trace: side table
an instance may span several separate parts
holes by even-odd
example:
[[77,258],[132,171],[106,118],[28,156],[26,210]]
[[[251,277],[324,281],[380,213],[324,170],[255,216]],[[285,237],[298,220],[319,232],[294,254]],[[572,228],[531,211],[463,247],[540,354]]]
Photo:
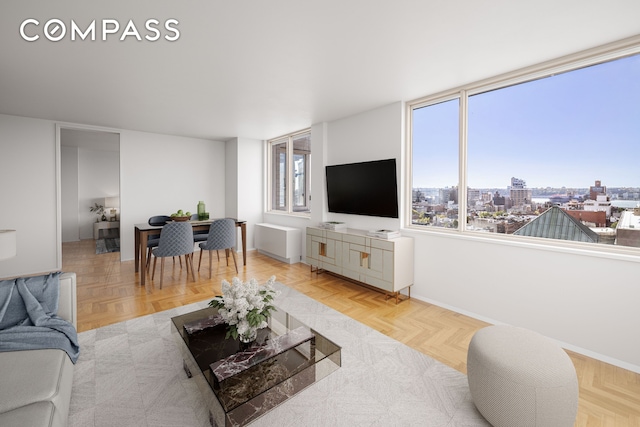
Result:
[[119,221],[101,221],[93,224],[93,229],[94,239],[96,240],[103,237],[101,235],[101,230],[105,230],[112,229],[116,228],[119,229]]

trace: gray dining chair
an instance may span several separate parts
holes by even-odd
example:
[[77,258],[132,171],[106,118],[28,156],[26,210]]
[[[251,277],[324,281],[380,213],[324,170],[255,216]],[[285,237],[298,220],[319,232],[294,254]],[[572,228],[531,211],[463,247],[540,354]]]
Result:
[[194,282],[195,280],[195,275],[193,267],[193,256],[194,246],[192,225],[188,222],[168,222],[162,229],[157,247],[152,250],[154,257],[154,261],[152,279],[153,280],[155,274],[157,258],[161,258],[161,266],[160,289],[162,289],[164,270],[164,261],[166,257],[185,256],[185,260],[188,276],[190,268]]
[[229,260],[228,255],[230,250],[233,257],[236,273],[238,272],[235,250],[236,240],[236,229],[235,220],[226,218],[213,221],[210,226],[208,236],[206,242],[199,243],[200,253],[198,271],[200,271],[201,262],[202,258],[202,254],[205,250],[209,252],[209,267],[210,279],[212,276],[212,251],[225,250],[226,254],[227,266],[229,265]]
[[[147,271],[149,270],[151,257],[152,253],[152,249],[158,246],[159,239],[160,235],[160,229],[157,234],[149,234],[147,242],[147,260],[146,267]],[[157,216],[149,217],[148,224],[152,226],[163,226],[172,219],[168,216],[164,215]]]

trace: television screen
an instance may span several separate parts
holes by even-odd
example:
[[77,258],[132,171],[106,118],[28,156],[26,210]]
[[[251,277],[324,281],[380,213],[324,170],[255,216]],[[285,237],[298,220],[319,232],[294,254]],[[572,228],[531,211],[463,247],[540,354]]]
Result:
[[395,158],[375,161],[326,166],[326,176],[328,207],[329,212],[385,217],[398,218],[398,202],[396,168]]

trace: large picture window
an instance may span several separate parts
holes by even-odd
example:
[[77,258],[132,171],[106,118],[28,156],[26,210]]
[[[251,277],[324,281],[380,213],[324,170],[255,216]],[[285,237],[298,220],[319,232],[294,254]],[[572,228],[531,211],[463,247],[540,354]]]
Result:
[[302,131],[287,135],[268,141],[269,157],[268,163],[269,189],[269,211],[310,213],[310,162],[311,158],[310,129]]
[[637,166],[640,154],[640,46],[620,53],[610,52],[553,68],[537,69],[457,89],[446,94],[409,103],[412,205],[410,222],[414,228],[447,229],[461,233],[512,236],[516,238],[542,238],[580,243],[640,248],[640,171]]

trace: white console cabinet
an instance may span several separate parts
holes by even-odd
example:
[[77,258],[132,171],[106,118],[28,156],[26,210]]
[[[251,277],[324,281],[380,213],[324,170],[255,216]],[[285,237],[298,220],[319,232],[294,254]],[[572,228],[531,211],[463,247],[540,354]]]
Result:
[[413,285],[414,279],[413,271],[414,249],[413,237],[399,237],[391,239],[385,239],[368,236],[366,231],[350,229],[336,231],[315,227],[306,227],[306,261],[312,269],[328,271],[366,284],[395,295],[397,301],[399,292]]

